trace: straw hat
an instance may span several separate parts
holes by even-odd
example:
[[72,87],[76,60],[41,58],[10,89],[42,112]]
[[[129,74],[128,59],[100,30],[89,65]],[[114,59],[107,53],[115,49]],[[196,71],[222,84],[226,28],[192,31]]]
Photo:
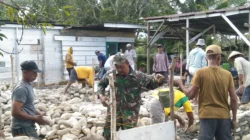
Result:
[[237,51],[232,51],[229,56],[228,59],[228,60],[237,55],[239,55],[243,56],[245,55]]

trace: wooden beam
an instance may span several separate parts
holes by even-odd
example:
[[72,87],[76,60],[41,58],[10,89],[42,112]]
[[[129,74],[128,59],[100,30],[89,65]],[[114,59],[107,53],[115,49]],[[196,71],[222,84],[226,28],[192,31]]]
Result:
[[165,19],[164,22],[163,20],[161,24],[156,31],[151,39],[148,44],[152,44],[150,43],[152,42],[154,38],[160,30],[164,23],[165,23]]
[[223,14],[221,14],[222,17],[230,26],[244,41],[249,47],[250,49],[250,42],[238,29],[229,19],[228,17],[227,17]]
[[150,47],[149,41],[150,43],[150,24],[148,21],[147,26],[147,48],[146,46],[147,52],[147,74],[150,74],[150,49],[149,45]]
[[115,73],[114,72],[110,74],[109,77],[110,92],[111,104],[111,140],[116,140],[116,99],[115,92],[114,79],[114,75]]
[[172,121],[174,121],[174,94],[173,87],[174,73],[175,66],[176,60],[176,59],[175,57],[172,61],[171,65],[169,69],[170,69],[170,80],[169,84],[170,90],[170,95],[169,93],[170,97],[170,116]]

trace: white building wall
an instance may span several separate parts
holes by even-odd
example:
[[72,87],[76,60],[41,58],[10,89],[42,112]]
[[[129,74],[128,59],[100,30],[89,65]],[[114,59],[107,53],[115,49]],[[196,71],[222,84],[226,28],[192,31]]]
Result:
[[58,41],[54,40],[54,35],[59,35],[61,31],[57,30],[47,30],[46,33],[46,35],[44,35],[44,53],[45,57],[44,58],[45,66],[45,70],[44,81],[45,85],[51,84],[58,83],[61,81],[62,81],[63,75],[63,64],[61,60],[62,60],[62,46],[60,41]]
[[[13,54],[14,59],[13,62],[15,82],[16,83],[22,78],[21,75],[20,65],[23,61],[28,60],[32,60],[39,64],[39,68],[44,71],[40,77],[40,82],[46,84],[59,83],[62,79],[61,44],[61,42],[53,40],[53,36],[56,34],[60,34],[60,29],[47,29],[45,36],[42,31],[38,29],[24,29],[22,40],[19,46],[17,43],[16,38],[20,39],[22,32],[21,28],[16,28],[21,26],[19,25],[13,25],[7,26],[3,25],[5,26],[0,26],[0,32],[7,36],[7,38],[0,42],[0,49],[8,52],[12,52],[17,47],[17,52],[22,51],[18,54]],[[11,67],[10,54],[4,53],[3,51],[3,57],[0,56],[0,61],[5,62],[5,66],[0,68],[0,81],[11,81]],[[44,44],[43,42],[44,39]]]
[[[97,65],[98,65],[99,61],[98,63],[97,57],[95,54],[95,50],[98,50],[105,55],[106,53],[106,39],[103,37],[78,37],[77,40],[79,41],[67,41],[73,38],[71,37],[73,36],[64,37],[66,36],[60,38],[62,41],[62,51],[63,57],[62,59],[65,67],[65,61],[65,57],[67,53],[67,49],[70,47],[74,48],[73,49],[73,62],[74,60],[77,64],[77,66],[92,66],[92,59],[94,59],[94,64]],[[68,73],[65,68],[64,71],[64,79],[68,79]]]

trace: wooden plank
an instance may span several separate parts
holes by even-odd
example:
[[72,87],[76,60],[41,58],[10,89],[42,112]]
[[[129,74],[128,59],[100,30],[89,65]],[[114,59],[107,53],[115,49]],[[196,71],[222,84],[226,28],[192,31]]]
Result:
[[[170,69],[170,83],[169,81],[170,93],[169,95],[170,99],[170,117],[172,121],[175,121],[174,114],[174,93],[173,86],[174,74],[176,59],[176,57],[172,59],[172,61],[171,65],[169,69]],[[176,128],[176,124],[175,127],[175,132],[177,131]],[[177,138],[177,135],[175,135],[175,138]]]
[[106,42],[90,42],[76,41],[62,41],[62,45],[65,46],[86,46],[91,47],[91,46],[95,47],[100,46],[106,46]]
[[[89,60],[89,61],[93,59],[91,58],[95,59],[96,62],[97,60],[97,56],[89,56],[91,55],[88,56],[84,55],[86,56],[81,55],[83,56],[74,56],[73,54],[73,60],[75,61],[79,61],[83,60],[81,61],[85,60]],[[63,57],[64,62],[65,61],[65,57]]]
[[170,97],[170,116],[172,121],[174,121],[174,94],[173,87],[174,73],[175,66],[176,60],[176,59],[175,57],[172,61],[171,65],[169,69],[170,69],[170,80],[169,84],[170,90],[170,95],[169,93]]
[[76,37],[74,36],[61,36],[55,35],[54,38],[54,40],[61,41],[76,41]]
[[61,33],[61,35],[66,35],[73,36],[71,35],[77,36],[81,36],[96,37],[128,37],[133,38],[135,37],[135,33],[133,31],[131,32],[124,32],[108,31],[102,31],[86,30],[62,30]]
[[130,42],[131,43],[135,41],[135,39],[134,38],[120,37],[106,37],[106,42],[127,42],[125,43],[129,42],[128,43]]
[[111,140],[116,140],[116,116],[117,118],[116,111],[116,97],[115,88],[114,79],[115,81],[113,74],[114,76],[114,72],[110,74],[109,75],[109,79],[110,93],[111,97],[110,95],[111,107]]
[[22,39],[20,43],[18,44],[23,45],[39,45],[39,39]]
[[175,140],[175,132],[174,123],[173,121],[170,121],[162,123],[156,124],[155,124],[147,126],[130,129],[119,131],[117,133],[116,132],[117,140]]
[[[101,46],[97,47],[99,46],[95,47],[86,47],[80,46],[82,47],[73,47],[73,50],[76,51],[93,51],[97,50],[101,51],[105,51],[107,49],[105,47]],[[68,47],[63,47],[63,51],[67,51]]]
[[106,42],[106,38],[104,37],[79,37],[78,36],[77,41],[92,42]]
[[[95,55],[96,57],[95,52],[96,51],[75,51],[73,54],[73,56],[82,56]],[[61,55],[65,56],[67,53],[67,51],[63,51],[63,54]],[[105,51],[101,50],[100,52],[104,54],[105,54]]]

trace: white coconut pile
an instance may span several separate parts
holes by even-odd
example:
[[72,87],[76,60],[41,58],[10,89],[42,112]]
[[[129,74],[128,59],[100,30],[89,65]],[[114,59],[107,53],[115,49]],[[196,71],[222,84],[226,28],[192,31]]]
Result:
[[[35,106],[40,112],[44,112],[47,114],[43,117],[48,123],[48,125],[36,125],[38,134],[43,137],[47,140],[104,140],[102,134],[104,130],[105,120],[107,113],[107,108],[102,105],[98,99],[94,104],[93,101],[93,89],[88,87],[82,88],[76,84],[72,85],[67,94],[63,94],[63,87],[59,86],[54,88],[37,90],[38,89],[34,89],[35,93]],[[11,134],[11,129],[10,125],[11,121],[11,91],[8,83],[2,83],[0,86],[1,95],[0,99],[2,102],[1,106],[2,108],[2,124],[6,138],[8,140],[12,140],[14,139]],[[238,113],[238,125],[235,136],[235,140],[248,139],[250,133],[249,129],[250,121],[250,104],[248,105],[240,106]],[[199,123],[197,114],[198,110],[198,106],[192,105],[194,111],[195,123],[190,131],[191,132],[184,132],[184,129],[179,127],[179,125],[177,122],[177,139],[182,140],[194,140],[198,138]],[[140,114],[138,123],[138,127],[143,126],[150,125],[151,121],[149,117],[149,113],[146,108],[146,102],[152,91],[141,93],[142,101],[142,105],[140,110]],[[187,127],[188,120],[187,116],[183,108],[182,108],[175,112],[182,117],[185,121]],[[26,139],[31,139],[27,137],[16,137],[15,139],[25,140]]]
[[[52,140],[103,140],[102,134],[105,123],[105,120],[107,112],[107,108],[103,106],[99,103],[92,104],[93,96],[92,98],[93,90],[94,89],[88,88],[79,89],[78,86],[74,85],[69,89],[69,94],[63,94],[63,88],[47,89],[39,90],[35,90],[35,107],[41,112],[46,112],[44,118],[48,123],[48,125],[41,126],[37,125],[37,131],[39,135],[45,136],[45,139]],[[1,96],[3,113],[2,118],[6,139],[13,139],[11,135],[11,129],[10,125],[11,121],[11,91],[6,88],[1,88]]]

